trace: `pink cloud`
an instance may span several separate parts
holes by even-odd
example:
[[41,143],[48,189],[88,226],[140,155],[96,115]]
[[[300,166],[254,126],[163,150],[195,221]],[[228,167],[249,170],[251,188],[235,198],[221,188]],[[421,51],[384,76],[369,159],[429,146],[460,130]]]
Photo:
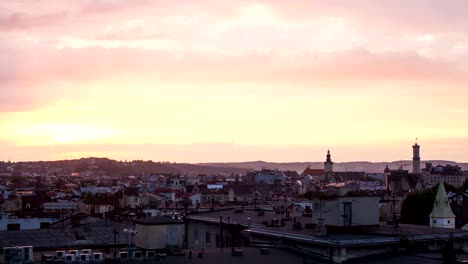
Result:
[[274,8],[276,12],[284,14],[290,19],[298,21],[310,19],[315,16],[333,16],[346,18],[357,22],[370,30],[379,30],[379,26],[385,26],[386,29],[391,28],[398,30],[423,31],[439,30],[450,31],[464,31],[468,22],[468,18],[465,11],[467,6],[466,1],[462,0],[438,1],[440,0],[416,0],[410,1],[402,0],[384,1],[362,0],[341,0],[319,1],[298,0],[291,4],[289,2],[280,0],[261,0],[257,1],[270,6]]
[[30,15],[25,13],[17,12],[11,14],[0,16],[0,31],[4,31],[25,30],[35,27],[44,27],[49,26],[53,24],[61,22],[67,18],[68,12],[64,11],[52,13],[37,15]]
[[170,36],[168,34],[158,33],[149,33],[145,32],[143,26],[137,26],[129,29],[116,29],[110,30],[104,33],[97,36],[95,40],[104,40],[108,41],[119,40],[127,41],[138,40],[152,40],[166,38]]
[[[11,84],[2,86],[3,93],[0,97],[0,102],[10,102],[9,98],[4,95],[9,93],[26,97],[27,101],[44,100],[47,94],[49,99],[76,93],[62,88],[52,88],[52,84],[59,82],[82,84],[92,80],[105,80],[110,77],[125,74],[139,76],[143,79],[156,75],[161,81],[207,84],[220,84],[225,83],[275,85],[282,83],[293,89],[296,84],[318,83],[331,85],[339,81],[341,87],[346,87],[348,82],[372,82],[376,84],[403,81],[416,81],[424,83],[446,83],[450,89],[468,83],[468,73],[457,68],[456,64],[438,60],[429,59],[412,52],[401,53],[397,52],[371,52],[363,48],[331,52],[301,53],[294,56],[286,56],[260,51],[252,51],[242,54],[226,54],[176,51],[177,57],[170,51],[147,50],[142,48],[114,48],[110,49],[94,47],[95,48],[80,48],[48,49],[26,52],[19,50],[0,56],[0,65],[10,65],[0,69],[0,79]],[[0,110],[7,108],[11,111],[13,107],[3,105]],[[45,93],[40,93],[38,87],[46,89]],[[18,102],[18,108],[23,109],[22,103]],[[17,100],[12,100],[12,105]],[[85,89],[80,93],[86,93]]]
[[[127,11],[134,8],[143,8],[148,5],[152,1],[144,0],[135,0],[131,1],[119,0],[94,0],[88,1],[82,7],[81,12],[86,15],[93,14],[100,14],[113,13],[123,11]],[[156,2],[157,5],[161,4]]]
[[[319,1],[297,0],[292,5],[289,1],[261,0],[254,2],[263,4],[273,12],[274,21],[270,24],[256,24],[254,20],[240,23],[243,8],[250,6],[252,1],[190,1],[106,0],[66,1],[52,0],[46,4],[39,2],[8,1],[0,2],[0,30],[6,34],[0,37],[0,81],[10,83],[1,88],[9,94],[16,93],[32,102],[46,95],[30,93],[38,89],[31,86],[49,87],[51,83],[64,82],[79,84],[92,80],[104,80],[115,75],[128,74],[145,77],[156,76],[165,81],[182,81],[196,83],[239,83],[285,84],[341,82],[344,87],[348,81],[368,81],[378,83],[386,81],[418,81],[458,86],[466,83],[468,77],[465,59],[468,51],[462,51],[453,59],[420,55],[414,46],[408,46],[405,38],[416,37],[415,32],[423,34],[433,31],[447,31],[455,36],[448,43],[437,48],[438,54],[448,54],[450,46],[468,47],[468,36],[465,32],[468,18],[464,13],[466,4],[464,0],[442,1],[405,1],[341,0]],[[322,17],[340,17],[349,22],[352,30],[356,29],[358,39],[357,44],[351,42],[345,47],[328,52],[312,47],[315,27],[308,27]],[[121,42],[122,46],[129,45],[134,41],[173,41],[177,47],[155,50],[122,47],[114,48],[89,47],[55,49],[63,36],[72,36],[85,41]],[[0,95],[0,102],[17,101],[16,97]],[[403,47],[392,49],[391,41],[402,42]],[[328,43],[333,44],[347,41],[347,35]],[[374,44],[364,43],[370,34],[376,39]],[[51,88],[43,88],[49,91],[43,94],[57,93]],[[280,28],[283,24],[292,25],[291,28]],[[62,91],[56,97],[67,93]],[[384,41],[378,38],[385,35]],[[25,85],[32,82],[36,85]],[[137,25],[132,24],[137,19]]]
[[113,74],[130,73],[142,76],[150,72],[159,73],[169,79],[177,80],[180,73],[184,73],[184,79],[195,81],[202,81],[229,82],[233,81],[246,82],[259,81],[268,83],[279,81],[302,80],[306,81],[339,79],[344,80],[413,80],[426,81],[431,80],[451,82],[467,81],[466,73],[458,69],[456,64],[440,60],[425,58],[414,52],[371,52],[363,48],[329,52],[299,53],[292,56],[281,55],[273,52],[251,51],[240,54],[226,54],[206,52],[172,51],[149,50],[141,48],[109,48],[91,47],[83,48],[45,49],[25,53],[20,50],[10,51],[10,55],[0,58],[0,65],[11,65],[0,70],[0,78],[12,80],[42,80],[59,79],[77,81],[92,79],[101,79]]

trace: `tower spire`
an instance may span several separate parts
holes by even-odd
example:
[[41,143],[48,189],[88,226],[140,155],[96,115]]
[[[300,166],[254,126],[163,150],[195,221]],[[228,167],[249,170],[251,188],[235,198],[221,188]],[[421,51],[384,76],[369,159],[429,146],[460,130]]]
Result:
[[324,171],[325,173],[329,172],[333,172],[333,163],[331,159],[331,157],[330,150],[328,149],[326,157],[326,161],[324,163]]
[[437,194],[434,203],[433,209],[429,217],[431,221],[430,220],[430,225],[436,227],[455,228],[455,215],[452,210],[450,206],[449,200],[443,182],[439,183]]
[[420,145],[418,145],[417,141],[417,137],[416,139],[416,143],[412,146],[413,150],[413,173],[417,174],[421,173],[420,166]]

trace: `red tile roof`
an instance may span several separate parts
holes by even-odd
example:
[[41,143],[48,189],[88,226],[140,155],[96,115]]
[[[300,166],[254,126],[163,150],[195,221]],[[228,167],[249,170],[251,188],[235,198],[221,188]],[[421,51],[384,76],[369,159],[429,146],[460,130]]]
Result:
[[324,173],[324,169],[312,169],[308,167],[302,172],[302,174],[300,175],[304,176],[308,175],[315,176],[322,176]]

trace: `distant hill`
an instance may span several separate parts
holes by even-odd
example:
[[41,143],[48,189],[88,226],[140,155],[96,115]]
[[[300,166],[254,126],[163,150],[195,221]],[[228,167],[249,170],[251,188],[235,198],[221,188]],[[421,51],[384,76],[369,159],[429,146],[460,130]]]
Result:
[[[113,176],[143,175],[154,174],[189,174],[193,175],[204,174],[216,174],[221,175],[244,174],[248,171],[259,170],[263,168],[272,169],[296,171],[300,173],[308,166],[312,168],[319,169],[323,168],[323,162],[294,162],[280,163],[260,161],[220,163],[200,163],[196,164],[164,162],[158,162],[138,160],[130,161],[118,161],[105,158],[83,158],[72,160],[22,162],[10,163],[0,162],[0,172],[5,170],[7,166],[15,165],[14,175],[18,175],[22,172],[39,173],[49,174],[53,173],[64,174],[75,172],[82,172],[92,170],[97,171],[101,171],[108,175]],[[384,162],[371,162],[363,161],[334,163],[334,171],[362,171],[375,173],[382,172],[387,165],[392,169],[398,169],[400,166],[411,171],[413,161],[407,160]],[[451,161],[434,160],[430,161],[422,161],[422,168],[425,162],[430,162],[434,165],[443,164],[460,165],[464,170],[468,170],[468,163],[458,163]]]
[[73,172],[100,171],[108,175],[113,176],[145,175],[152,174],[190,174],[194,175],[203,174],[216,174],[220,175],[245,174],[248,169],[242,168],[234,168],[192,164],[184,163],[158,162],[138,160],[130,161],[118,161],[105,158],[80,158],[82,159],[51,161],[38,161],[28,162],[4,163],[0,162],[0,171],[4,170],[7,166],[14,166],[14,175],[20,175],[22,172],[50,174],[56,173],[61,174],[68,174]]
[[[260,161],[252,161],[250,162],[217,163],[200,163],[197,165],[244,169],[257,170],[264,168],[296,171],[300,173],[308,166],[315,169],[320,169],[324,166],[323,162],[294,162],[280,163]],[[411,171],[412,167],[412,160],[399,160],[401,161],[383,162],[369,162],[365,161],[343,162],[334,163],[334,171],[363,171],[375,173],[383,172],[386,166],[388,165],[390,169],[398,169],[400,166]],[[426,162],[430,162],[434,165],[443,164],[458,165],[465,170],[468,170],[468,163],[459,163],[451,161],[437,160],[430,160],[428,161],[421,161],[421,168],[423,168]]]

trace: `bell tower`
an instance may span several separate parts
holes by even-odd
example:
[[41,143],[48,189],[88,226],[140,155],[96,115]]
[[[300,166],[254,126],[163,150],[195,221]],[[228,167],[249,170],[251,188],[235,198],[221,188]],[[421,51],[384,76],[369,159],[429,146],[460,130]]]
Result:
[[333,162],[331,161],[331,157],[330,150],[327,151],[326,161],[324,163],[324,174],[333,172]]
[[420,164],[420,145],[418,145],[417,140],[416,138],[416,141],[414,145],[412,146],[413,150],[413,173],[415,174],[419,174],[421,173]]

